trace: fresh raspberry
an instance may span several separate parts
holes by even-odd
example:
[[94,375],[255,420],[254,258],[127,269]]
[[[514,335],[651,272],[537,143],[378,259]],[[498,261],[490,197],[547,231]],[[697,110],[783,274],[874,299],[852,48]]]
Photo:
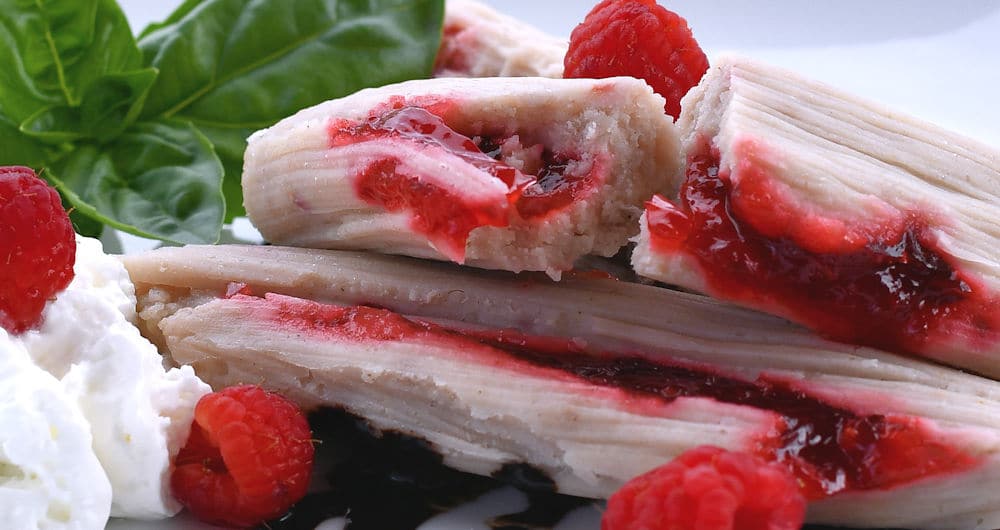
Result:
[[178,455],[171,479],[171,489],[177,500],[202,521],[233,527],[250,527],[282,515],[305,495],[309,483],[314,453],[310,429],[305,417],[295,404],[280,395],[266,391],[259,387],[247,385],[232,387],[206,395],[196,405],[194,422],[189,439]]
[[12,333],[19,333],[38,324],[46,302],[72,281],[76,250],[75,234],[68,215],[62,206],[58,192],[37,176],[32,169],[24,167],[0,167],[0,280],[0,326]]
[[689,451],[670,462],[628,482],[609,499],[602,521],[602,530],[798,530],[804,522],[806,502],[795,480],[788,471],[776,464],[770,464],[748,454],[730,452],[714,447],[704,446]]
[[680,101],[687,92],[701,80],[709,65],[708,60],[683,18],[659,5],[653,0],[604,0],[595,6],[580,25],[572,32],[568,51],[564,59],[564,78],[604,78],[618,76],[629,76],[645,80],[655,91],[666,99],[665,112],[676,118],[680,113]]

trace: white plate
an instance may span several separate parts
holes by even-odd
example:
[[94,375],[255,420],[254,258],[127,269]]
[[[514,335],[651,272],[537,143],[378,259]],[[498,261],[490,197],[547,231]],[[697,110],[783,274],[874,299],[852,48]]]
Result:
[[[1000,83],[1000,3],[987,0],[955,0],[946,4],[927,0],[842,0],[838,2],[803,2],[796,0],[749,2],[742,0],[672,0],[668,6],[685,17],[710,57],[725,51],[733,51],[784,66],[1000,147],[1000,105],[992,98]],[[485,0],[498,9],[532,23],[551,34],[567,36],[597,0],[542,2],[534,0]],[[479,501],[434,518],[419,528],[427,530],[487,529],[483,519],[525,508],[526,498],[514,489],[506,488],[485,495]],[[168,14],[177,1],[120,0],[136,31]],[[112,521],[109,529],[166,530],[210,528],[183,517],[161,522]],[[595,529],[599,524],[599,511],[592,506],[571,513],[556,529],[561,530]],[[146,246],[141,241],[125,239],[124,250],[137,250]],[[339,529],[343,524],[333,520],[323,530]]]

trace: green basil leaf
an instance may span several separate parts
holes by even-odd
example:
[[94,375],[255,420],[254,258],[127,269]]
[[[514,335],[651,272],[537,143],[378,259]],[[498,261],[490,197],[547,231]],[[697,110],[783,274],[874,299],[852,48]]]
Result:
[[141,122],[125,132],[110,145],[83,144],[59,162],[47,175],[57,186],[77,212],[116,228],[139,236],[180,243],[210,243],[219,240],[225,207],[221,191],[222,167],[209,140],[188,122],[162,120],[153,122]]
[[171,74],[159,77],[144,108],[144,116],[166,115],[195,120],[196,125],[264,127],[305,107],[368,87],[429,75],[438,46],[443,13],[443,0],[299,0],[292,2],[273,0],[205,0],[195,7],[188,6],[185,16],[148,34],[138,42],[148,64]]
[[42,109],[30,116],[20,125],[19,130],[23,134],[36,140],[52,144],[75,141],[85,136],[81,131],[82,127],[79,109],[65,105],[54,105]]
[[202,124],[198,129],[211,140],[223,165],[226,176],[223,183],[223,192],[227,203],[226,222],[230,222],[236,217],[245,215],[245,210],[243,206],[241,179],[243,164],[243,156],[247,144],[246,140],[249,135],[254,132],[254,129],[234,127],[213,127]]
[[254,130],[265,128],[303,108],[369,87],[430,75],[440,41],[443,0],[299,0],[292,2],[273,0],[187,0],[166,22],[147,28],[139,42],[148,64],[166,73],[158,78],[144,106],[143,115],[173,117],[191,121],[215,143],[226,168],[225,187],[228,205],[227,220],[243,213],[240,183],[245,138]]
[[79,211],[73,208],[71,204],[68,204],[68,201],[64,201],[64,205],[69,213],[70,219],[75,232],[86,237],[99,238],[103,234],[104,224],[100,221],[83,214]]
[[45,145],[20,133],[16,125],[9,122],[0,114],[0,165],[21,165],[31,167],[36,170],[42,168],[46,161],[51,158],[53,148]]
[[142,30],[139,36],[140,40],[149,34],[163,27],[172,25],[188,15],[191,11],[199,6],[205,0],[185,0],[182,5],[176,8],[166,19],[161,22],[155,22],[150,24]]
[[17,125],[40,109],[64,101],[61,92],[43,89],[45,83],[36,82],[36,78],[51,70],[50,48],[45,38],[36,32],[37,21],[24,12],[34,8],[24,5],[29,4],[33,6],[35,2],[4,0],[0,0],[0,114]]
[[137,235],[181,243],[217,241],[229,200],[231,216],[242,212],[241,169],[247,135],[305,107],[364,88],[429,75],[439,43],[444,0],[186,0],[165,22],[147,27],[138,45],[116,0],[0,0],[0,162],[35,166],[61,190],[78,231],[96,235],[104,223]]
[[124,131],[138,116],[146,95],[158,73],[156,69],[148,68],[140,70],[107,75],[93,82],[86,92],[80,106],[56,105],[42,109],[28,118],[20,126],[21,132],[42,141],[53,143],[65,142],[88,138],[106,142]]
[[134,70],[142,68],[142,58],[124,14],[114,0],[0,0],[0,112],[16,123],[20,123],[43,108],[54,105],[79,106],[92,83],[108,74]]
[[154,67],[107,75],[98,80],[88,88],[81,106],[82,120],[89,132],[90,136],[100,141],[106,140],[121,133],[138,118],[146,97],[159,73]]

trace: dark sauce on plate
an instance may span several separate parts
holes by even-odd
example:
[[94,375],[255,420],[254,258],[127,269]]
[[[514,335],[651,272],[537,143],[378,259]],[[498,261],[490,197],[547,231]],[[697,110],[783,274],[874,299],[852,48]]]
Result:
[[[523,510],[486,519],[485,525],[493,530],[551,530],[569,513],[595,501],[555,493],[554,482],[541,471],[523,463],[508,463],[490,478],[454,470],[443,465],[441,456],[424,440],[397,432],[379,432],[371,428],[364,420],[341,409],[323,408],[309,415],[314,435],[318,439],[317,456],[321,466],[314,478],[315,492],[309,494],[282,518],[268,522],[263,528],[274,530],[312,530],[327,519],[348,516],[347,530],[413,530],[431,518],[475,499],[502,486],[514,486],[528,497],[528,506]],[[808,526],[803,530],[848,530],[836,527]]]
[[494,530],[531,529],[543,530],[552,528],[570,511],[594,501],[556,494],[553,482],[543,473],[525,464],[513,463],[505,465],[490,478],[454,470],[443,465],[441,456],[424,440],[396,432],[376,432],[363,420],[340,409],[324,408],[309,415],[314,435],[320,442],[317,446],[317,459],[323,466],[314,478],[318,491],[310,494],[284,516],[267,524],[271,530],[311,530],[327,519],[349,516],[349,530],[412,530],[434,516],[469,502],[503,485],[511,485],[524,492],[529,500],[529,507],[522,512],[502,515],[485,522]]

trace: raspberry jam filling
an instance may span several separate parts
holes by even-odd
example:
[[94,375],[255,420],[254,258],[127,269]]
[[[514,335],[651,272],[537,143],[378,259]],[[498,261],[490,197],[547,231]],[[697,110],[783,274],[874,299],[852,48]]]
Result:
[[617,389],[634,396],[659,400],[666,405],[680,397],[699,397],[776,412],[781,419],[775,429],[765,429],[748,450],[770,460],[780,462],[794,472],[808,497],[816,499],[848,491],[887,489],[930,476],[966,470],[978,464],[976,459],[949,443],[924,420],[912,416],[865,414],[825,402],[782,380],[762,375],[755,381],[740,380],[703,367],[684,366],[640,357],[585,352],[574,340],[528,336],[507,330],[463,331],[408,318],[384,309],[361,306],[334,306],[269,294],[266,299],[235,295],[245,303],[265,306],[267,315],[279,325],[337,340],[366,341],[432,341],[445,343],[459,355],[476,350],[496,369],[505,368],[552,378],[551,373],[599,387]]
[[[689,156],[689,165],[678,206],[656,196],[646,204],[647,222],[654,251],[684,254],[695,259],[710,294],[778,313],[814,329],[835,340],[869,345],[893,351],[919,352],[939,341],[961,337],[973,344],[994,344],[1000,340],[1000,317],[995,310],[1000,302],[951,264],[941,251],[926,219],[917,213],[885,223],[895,226],[873,226],[847,236],[842,223],[824,219],[794,220],[795,204],[773,204],[758,208],[739,208],[736,197],[756,193],[777,202],[779,194],[734,188],[727,171],[719,171],[719,154],[707,148]],[[803,248],[802,241],[783,236],[771,237],[756,229],[794,223],[809,227],[808,244],[830,248],[840,243],[844,248],[824,252]],[[758,180],[747,184],[751,189],[768,186]],[[762,175],[762,168],[741,169]]]
[[582,165],[574,162],[571,158],[553,153],[540,144],[528,147],[522,145],[517,135],[504,138],[477,137],[479,149],[485,154],[500,163],[510,159],[518,160],[524,172],[533,176],[527,177],[527,184],[521,187],[519,196],[515,198],[514,205],[521,219],[540,219],[552,212],[561,210],[586,197],[596,187],[593,178],[594,170],[581,171]]
[[541,145],[523,146],[518,136],[469,138],[452,129],[434,111],[443,112],[442,104],[433,104],[423,108],[396,100],[385,109],[377,109],[367,121],[335,120],[329,127],[330,147],[336,147],[389,138],[447,154],[490,175],[503,184],[507,191],[503,196],[476,196],[439,184],[432,178],[413,172],[401,157],[389,156],[373,159],[359,171],[354,184],[356,192],[362,200],[391,212],[408,212],[412,215],[411,228],[425,235],[444,253],[456,261],[463,262],[466,240],[473,229],[483,226],[509,227],[512,207],[521,219],[530,220],[539,219],[565,208],[588,195],[597,186],[592,177],[600,164],[584,164],[565,154],[553,153]]

